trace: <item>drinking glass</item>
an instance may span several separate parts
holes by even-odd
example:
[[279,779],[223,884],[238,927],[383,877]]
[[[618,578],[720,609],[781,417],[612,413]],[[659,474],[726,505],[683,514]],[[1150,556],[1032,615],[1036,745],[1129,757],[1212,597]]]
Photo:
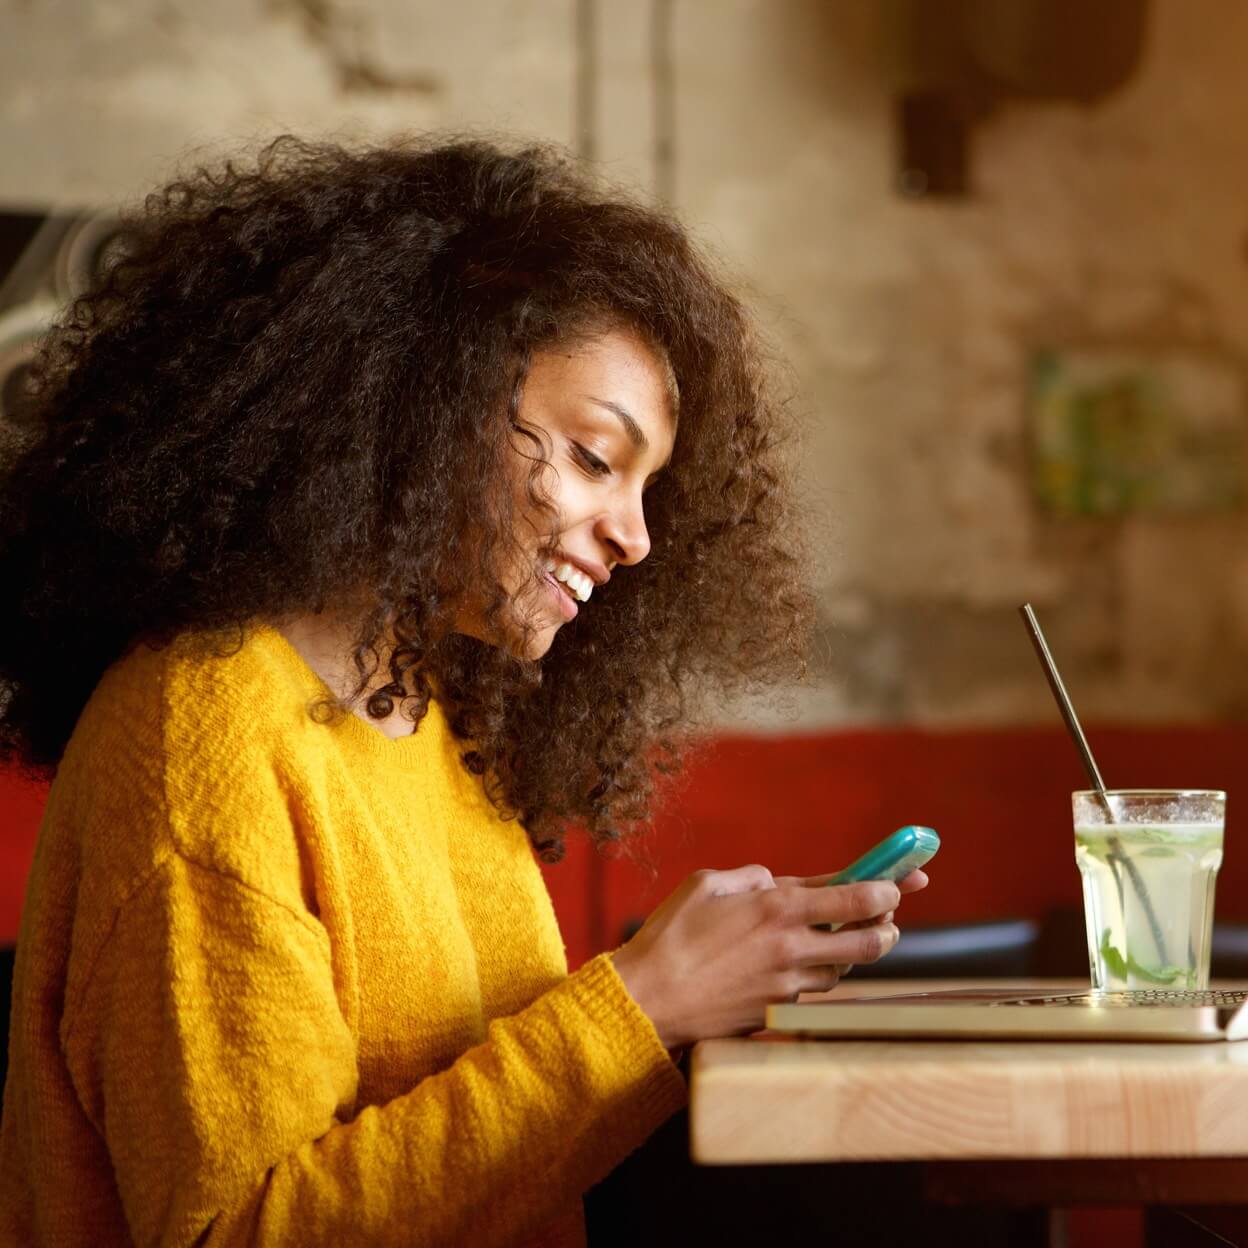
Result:
[[1107,790],[1104,800],[1096,790],[1073,793],[1076,862],[1082,877],[1092,988],[1104,991],[1208,988],[1215,880],[1223,855],[1225,792],[1205,790]]

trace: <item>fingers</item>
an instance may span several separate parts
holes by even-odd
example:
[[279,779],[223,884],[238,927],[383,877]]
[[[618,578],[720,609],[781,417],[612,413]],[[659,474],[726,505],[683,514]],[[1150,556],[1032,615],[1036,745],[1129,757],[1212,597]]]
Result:
[[889,881],[869,881],[860,883],[817,888],[800,887],[781,890],[781,902],[791,909],[793,920],[809,924],[826,923],[846,924],[875,918],[896,909],[901,898],[898,886]]
[[826,966],[818,966],[804,969],[804,974],[824,977],[810,981],[820,986],[804,987],[800,991],[807,992],[825,992],[830,991],[847,975],[853,970],[853,963],[843,963]]
[[916,868],[898,882],[899,891],[903,894],[916,892],[927,886],[929,878],[923,870]]
[[891,921],[844,928],[834,933],[826,933],[810,928],[790,931],[778,947],[777,960],[783,967],[800,968],[841,966],[847,972],[853,965],[874,963],[891,951],[899,940],[899,929]]
[[824,993],[832,991],[844,977],[853,970],[854,963],[840,963],[828,965],[817,965],[805,967],[791,982],[797,985],[787,1000],[795,1000],[800,993]]
[[799,993],[822,993],[829,992],[836,987],[841,975],[841,969],[834,965],[806,967],[797,981],[797,987],[791,999],[795,1000]]
[[899,931],[895,924],[882,922],[867,926],[848,928],[829,934],[810,930],[800,947],[794,945],[795,964],[808,966],[823,965],[831,966],[842,965],[848,970],[849,966],[876,962],[892,950],[899,938]]
[[870,925],[877,922],[895,922],[895,911],[889,911],[887,913],[854,923],[843,925],[850,928],[857,928]]

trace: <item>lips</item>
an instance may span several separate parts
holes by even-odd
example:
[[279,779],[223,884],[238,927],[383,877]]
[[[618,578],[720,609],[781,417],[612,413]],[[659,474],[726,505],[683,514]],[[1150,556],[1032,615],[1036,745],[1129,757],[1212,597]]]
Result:
[[578,611],[578,604],[560,583],[555,579],[551,573],[543,573],[543,578],[555,600],[559,610],[566,622],[576,618]]

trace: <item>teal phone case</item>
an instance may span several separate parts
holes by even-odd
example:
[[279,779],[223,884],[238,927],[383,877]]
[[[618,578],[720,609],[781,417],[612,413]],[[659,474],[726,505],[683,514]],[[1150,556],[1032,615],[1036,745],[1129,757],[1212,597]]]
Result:
[[[887,837],[862,856],[827,881],[828,886],[871,880],[888,880],[896,882],[913,870],[926,864],[940,848],[940,839],[934,829],[916,825],[907,825]],[[814,924],[820,930],[831,932],[838,931],[842,924]]]
[[912,870],[925,864],[934,856],[940,846],[940,838],[932,828],[908,824],[890,835],[828,881],[829,885],[833,885],[870,880],[900,880]]

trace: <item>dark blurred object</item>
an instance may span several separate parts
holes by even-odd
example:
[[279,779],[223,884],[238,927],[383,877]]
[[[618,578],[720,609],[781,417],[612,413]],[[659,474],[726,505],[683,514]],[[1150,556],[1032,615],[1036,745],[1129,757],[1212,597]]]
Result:
[[967,138],[971,124],[976,118],[976,109],[958,92],[935,89],[915,92],[902,96],[899,102],[900,118],[901,167],[898,176],[898,189],[908,196],[941,195],[959,195],[969,191],[969,155]]
[[1148,0],[959,0],[892,0],[888,10],[886,44],[898,94],[899,166],[896,186],[907,195],[957,195],[969,192],[970,142],[973,126],[1005,100],[1070,100],[1089,105],[1122,86],[1133,74],[1141,57],[1148,14]]
[[0,313],[20,305],[48,300],[65,306],[96,284],[125,249],[124,226],[111,214],[51,212],[43,215],[0,213]]
[[114,216],[83,213],[0,213],[0,456],[19,443],[31,420],[24,410],[30,362],[44,333],[62,308],[97,284],[124,250],[124,232]]
[[56,306],[51,300],[39,300],[19,305],[0,315],[0,450],[10,441],[17,440],[31,424],[31,415],[27,405],[29,369],[40,340],[55,316]]
[[888,955],[877,962],[854,966],[853,978],[927,978],[936,977],[1007,978],[1028,976],[1041,927],[1036,921],[1021,918],[903,928],[900,941]]
[[1215,1248],[1219,1245],[1243,1245],[1248,1231],[1248,1211],[1241,1205],[1189,1206],[1181,1207],[1151,1206],[1146,1209],[1143,1248]]
[[1082,907],[1056,907],[1047,912],[1043,920],[1030,965],[1029,974],[1043,978],[1090,977],[1090,967],[1085,923]]
[[13,270],[46,219],[44,214],[7,212],[0,212],[0,287],[3,287],[7,275]]
[[922,8],[956,10],[957,25],[970,65],[997,94],[1046,99],[1071,99],[1088,105],[1122,86],[1132,75],[1141,57],[1148,9],[1147,0],[1032,0],[945,0],[944,4],[918,0]]
[[1226,979],[1248,979],[1248,923],[1215,921],[1212,932],[1211,977]]

